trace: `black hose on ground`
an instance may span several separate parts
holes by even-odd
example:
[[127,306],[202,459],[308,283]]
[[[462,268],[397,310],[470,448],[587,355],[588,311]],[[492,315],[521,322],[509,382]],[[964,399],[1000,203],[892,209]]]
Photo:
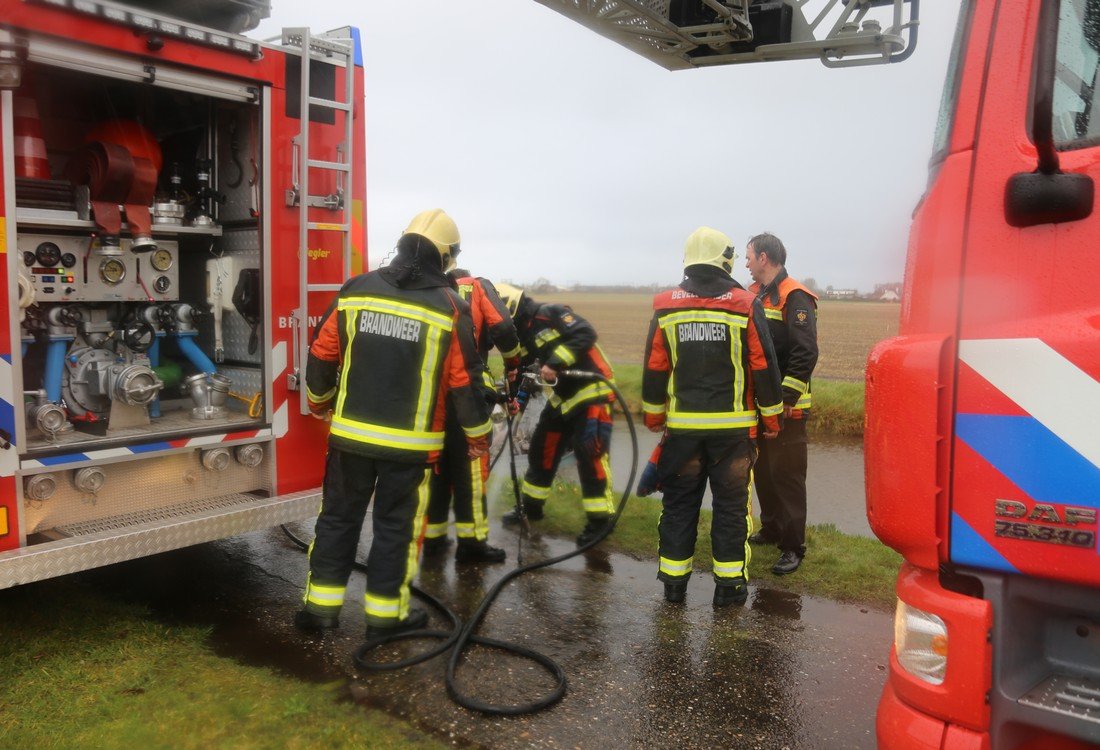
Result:
[[[574,550],[548,559],[517,567],[503,576],[486,594],[466,623],[440,601],[414,585],[410,590],[448,618],[454,627],[451,631],[431,630],[409,631],[370,640],[358,649],[354,656],[356,664],[365,671],[374,672],[394,670],[423,662],[451,649],[445,680],[448,694],[456,703],[468,709],[491,715],[521,715],[540,711],[557,703],[567,692],[567,679],[563,668],[550,657],[521,645],[480,636],[474,632],[484,618],[502,589],[514,579],[525,573],[554,565],[587,552],[603,541],[613,530],[626,505],[636,476],[638,461],[638,441],[633,419],[626,407],[624,397],[612,381],[596,373],[569,370],[562,373],[568,376],[602,380],[612,391],[627,422],[632,444],[632,464],[625,490],[608,524],[595,538]],[[557,681],[554,689],[539,699],[526,703],[507,705],[490,704],[467,696],[458,689],[456,675],[465,651],[474,644],[493,648],[532,660],[545,669]],[[396,662],[371,662],[366,657],[367,653],[385,644],[421,638],[437,638],[444,642],[427,652]],[[509,416],[507,448],[511,454],[511,469],[514,493],[520,503],[514,453],[511,448],[512,420]],[[283,530],[297,545],[305,549],[307,545],[284,526]],[[356,562],[356,569],[366,572],[366,565]]]

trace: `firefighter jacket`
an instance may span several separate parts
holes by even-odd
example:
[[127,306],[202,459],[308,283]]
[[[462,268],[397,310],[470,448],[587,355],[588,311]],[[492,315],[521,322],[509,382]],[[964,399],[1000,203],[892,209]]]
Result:
[[804,418],[812,405],[811,376],[818,358],[817,327],[817,297],[804,286],[788,276],[783,268],[767,287],[755,282],[749,289],[763,304],[781,372],[784,404],[792,408],[791,418]]
[[757,421],[762,421],[767,431],[779,431],[782,412],[779,371],[769,336],[764,309],[752,295],[720,269],[693,264],[679,287],[654,296],[654,310],[646,345],[642,388],[644,419],[648,427],[666,426],[672,432],[706,432],[720,430],[755,437]]
[[329,444],[334,448],[377,458],[408,462],[436,461],[444,442],[445,397],[449,390],[456,415],[468,439],[479,439],[491,432],[490,407],[484,388],[484,367],[476,352],[469,308],[438,269],[418,269],[409,279],[389,267],[349,279],[317,326],[307,362],[306,383],[309,405],[315,414],[333,410]]
[[[540,304],[525,296],[514,319],[522,347],[524,363],[529,364],[537,361],[558,371],[569,369],[598,373],[608,380],[613,378],[612,368],[597,344],[597,334],[592,325],[566,305],[554,304]],[[558,408],[562,415],[569,415],[582,405],[612,402],[614,398],[611,388],[604,381],[561,375],[558,379],[548,399],[550,406]]]
[[490,350],[494,345],[501,354],[506,368],[510,370],[518,367],[520,360],[520,345],[514,323],[508,310],[492,283],[485,278],[463,277],[456,280],[459,295],[470,305],[478,356],[486,362]]

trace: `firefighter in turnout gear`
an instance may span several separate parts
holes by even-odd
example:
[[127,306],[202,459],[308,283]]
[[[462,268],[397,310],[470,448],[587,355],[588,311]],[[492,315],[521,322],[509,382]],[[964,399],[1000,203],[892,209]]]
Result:
[[785,269],[786,249],[778,237],[765,233],[752,238],[748,243],[746,265],[755,283],[749,288],[763,304],[781,368],[785,427],[778,439],[760,443],[760,464],[755,481],[761,512],[761,528],[749,541],[759,544],[777,544],[782,554],[772,570],[779,575],[791,573],[798,569],[805,554],[805,530],[807,514],[806,476],[808,451],[806,425],[812,403],[811,376],[818,357],[817,330],[817,297],[804,286],[790,277]]
[[[448,405],[444,451],[431,482],[427,527],[425,531],[424,552],[426,556],[447,549],[448,516],[453,496],[455,527],[458,544],[455,555],[456,562],[502,562],[507,555],[503,549],[489,546],[487,542],[488,530],[485,484],[489,474],[489,453],[472,459],[467,454],[465,434],[457,420],[455,408]],[[487,361],[490,349],[495,346],[502,355],[508,380],[513,381],[520,362],[520,346],[511,316],[493,284],[488,279],[472,277],[467,271],[457,269],[449,274],[456,282],[459,295],[470,305],[478,354],[482,361]]]
[[747,596],[747,566],[751,555],[747,540],[749,529],[749,484],[756,453],[755,440],[759,422],[770,439],[779,433],[782,410],[779,374],[762,305],[730,276],[735,253],[727,235],[705,226],[688,237],[684,254],[685,276],[678,288],[657,294],[644,357],[643,402],[645,424],[650,430],[667,432],[657,463],[657,481],[663,492],[663,510],[659,524],[659,580],[663,581],[666,601],[683,602],[692,569],[700,505],[709,479],[713,499],[712,542],[714,589],[713,603],[717,606],[743,603]]
[[[574,447],[587,524],[576,540],[579,547],[595,539],[608,525],[615,506],[608,453],[612,427],[610,404],[614,398],[611,388],[601,379],[591,379],[559,374],[564,370],[577,370],[595,373],[609,380],[613,377],[610,365],[597,344],[597,333],[591,324],[566,305],[538,303],[516,287],[502,283],[497,288],[514,319],[524,353],[524,364],[540,363],[540,377],[548,383],[553,383],[550,395],[532,436],[528,453],[529,464],[522,486],[526,516],[533,521],[541,519],[558,467],[567,447]],[[514,510],[502,519],[505,524],[514,524],[522,520]]]
[[491,410],[484,387],[484,368],[476,352],[469,306],[455,293],[443,269],[459,251],[459,233],[452,219],[439,209],[418,213],[397,243],[397,256],[389,266],[348,280],[316,328],[307,363],[306,384],[309,406],[315,415],[331,415],[329,448],[315,540],[311,546],[303,610],[296,616],[295,624],[305,629],[336,627],[368,504],[374,494],[373,537],[369,553],[365,605],[368,638],[424,626],[427,612],[410,608],[410,582],[417,570],[418,545],[428,501],[431,467],[444,447],[445,396],[449,397],[472,458],[487,453]]

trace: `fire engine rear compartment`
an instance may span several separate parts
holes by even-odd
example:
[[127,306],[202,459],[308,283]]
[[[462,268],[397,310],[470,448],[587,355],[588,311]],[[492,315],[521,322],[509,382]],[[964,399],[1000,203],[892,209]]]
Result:
[[[12,370],[24,398],[16,405],[17,480],[23,495],[20,535],[29,549],[110,537],[122,557],[132,556],[126,532],[193,517],[239,524],[241,513],[271,519],[244,524],[243,530],[297,516],[287,505],[273,515],[260,501],[274,494],[274,460],[271,433],[264,320],[270,320],[263,229],[264,110],[257,88],[250,100],[231,100],[187,90],[85,72],[79,64],[58,66],[35,63],[24,68],[25,84],[14,93],[15,137],[38,137],[45,145],[46,162],[17,165],[14,182],[17,249],[11,255],[12,310],[22,344],[12,352]],[[150,237],[141,237],[139,209],[123,208],[121,230],[113,238],[103,225],[105,199],[85,178],[80,166],[96,143],[119,146],[154,165],[155,194],[149,206]],[[79,545],[72,547],[72,569],[88,567]],[[188,543],[226,535],[223,529],[189,537]]]

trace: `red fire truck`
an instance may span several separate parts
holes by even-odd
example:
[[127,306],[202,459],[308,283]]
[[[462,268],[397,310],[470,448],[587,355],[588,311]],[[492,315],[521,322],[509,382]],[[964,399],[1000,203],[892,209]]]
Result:
[[0,272],[0,309],[7,324],[0,327],[0,589],[316,515],[327,426],[307,416],[302,378],[309,327],[345,278],[365,267],[363,73],[358,33],[353,27],[315,35],[305,28],[285,29],[280,39],[261,41],[242,36],[268,14],[261,0],[114,3],[104,0],[0,0]]
[[[1100,178],[1100,119],[1090,119],[1100,88],[1100,4],[1092,0],[963,0],[933,150],[929,182],[911,230],[899,337],[883,342],[871,354],[867,372],[867,513],[874,533],[906,559],[898,576],[894,649],[878,714],[879,746],[897,748],[1074,748],[1100,745],[1100,558],[1098,552],[1100,489],[1100,300],[1091,277],[1100,270],[1100,215],[1094,211],[1096,178]],[[538,0],[671,69],[813,57],[833,67],[903,60],[913,48],[918,0],[850,0],[846,2],[715,0],[579,4],[563,0]]]

